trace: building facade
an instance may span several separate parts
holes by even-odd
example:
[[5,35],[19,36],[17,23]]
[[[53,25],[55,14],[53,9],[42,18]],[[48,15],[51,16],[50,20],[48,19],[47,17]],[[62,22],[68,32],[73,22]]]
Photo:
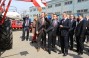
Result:
[[[82,13],[84,16],[89,15],[89,0],[52,0],[48,2],[47,3],[47,7],[43,7],[42,10],[42,12],[45,12],[49,14],[52,13],[58,14],[59,15],[63,13],[64,12],[69,13],[67,14],[72,14],[76,15],[80,13]],[[30,13],[29,14],[31,19],[33,19],[35,15],[39,15],[40,13],[37,9],[37,8],[33,6],[34,7],[30,7],[29,9]]]

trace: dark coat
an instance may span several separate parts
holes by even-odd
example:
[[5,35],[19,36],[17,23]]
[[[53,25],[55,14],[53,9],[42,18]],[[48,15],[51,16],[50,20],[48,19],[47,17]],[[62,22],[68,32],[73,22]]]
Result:
[[56,20],[57,23],[55,27],[53,25],[53,20],[54,22],[53,18],[50,22],[50,26],[49,27],[46,31],[47,33],[51,33],[50,32],[55,36],[57,35],[57,31],[58,25],[58,20]]
[[[26,17],[24,17],[23,20],[23,28],[26,27],[30,27],[31,21],[32,20]],[[29,26],[25,26],[26,20],[29,20]]]
[[88,18],[87,23],[86,34],[87,35],[89,35],[89,20]]
[[74,32],[76,25],[76,21],[75,20],[71,21],[70,19],[70,25],[69,34],[73,35],[74,33]]
[[84,37],[86,33],[87,21],[83,19],[83,20],[78,23],[75,30],[75,36]]
[[69,32],[70,25],[68,24],[70,24],[69,19],[67,19],[63,22],[64,19],[61,20],[59,25],[63,25],[63,27],[60,27],[60,35],[63,36],[68,36]]
[[44,19],[44,24],[42,26],[42,18],[39,18],[37,21],[36,28],[36,32],[37,30],[40,34],[41,30],[42,32],[44,28],[45,31],[45,28],[46,30],[49,22],[47,18]]

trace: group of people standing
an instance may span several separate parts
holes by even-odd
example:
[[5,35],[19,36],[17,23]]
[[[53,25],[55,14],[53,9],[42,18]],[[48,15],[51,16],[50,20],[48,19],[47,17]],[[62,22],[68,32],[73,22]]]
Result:
[[[58,43],[60,44],[58,44],[61,48],[61,52],[60,50],[59,54],[63,53],[63,56],[67,56],[68,54],[68,50],[70,47],[70,50],[73,50],[74,46],[74,40],[76,43],[76,53],[77,51],[78,55],[82,55],[83,53],[84,47],[84,43],[87,36],[88,41],[87,39],[87,42],[89,42],[89,35],[88,37],[89,33],[89,16],[85,16],[87,17],[85,19],[82,14],[78,15],[77,19],[76,17],[75,19],[74,15],[69,15],[65,13],[62,14],[62,19],[58,19],[58,16],[56,14],[52,14],[52,17],[49,19],[46,17],[44,12],[43,11],[39,17],[36,16],[33,21],[32,28],[32,34],[33,32],[32,39],[32,43],[37,43],[37,51],[39,51],[42,45],[43,47],[43,49],[48,51],[49,54],[51,54],[51,51],[57,52],[56,48],[55,44],[56,46],[56,41],[57,41],[56,37],[58,36]],[[48,35],[48,39],[47,40],[46,35]]]

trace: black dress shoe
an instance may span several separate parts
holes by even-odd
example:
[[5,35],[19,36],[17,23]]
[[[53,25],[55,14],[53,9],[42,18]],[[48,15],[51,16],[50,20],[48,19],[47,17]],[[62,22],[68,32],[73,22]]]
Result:
[[78,55],[83,55],[83,53],[78,53]]
[[70,48],[70,50],[73,50],[73,48]]
[[78,50],[75,50],[75,52],[78,52]]
[[53,52],[57,53],[56,49],[55,51],[54,49]]
[[22,39],[23,42],[25,39]]
[[78,55],[81,55],[81,53],[78,53]]
[[67,56],[68,54],[69,53],[64,53],[63,56]]
[[40,50],[40,48],[37,48],[37,52],[41,51]]
[[62,52],[60,50],[58,54],[62,54]]
[[28,38],[26,38],[26,41],[28,41]]
[[89,48],[88,51],[89,53]]
[[46,51],[46,48],[43,48],[44,51]]
[[37,43],[37,41],[34,41],[34,43]]
[[48,49],[48,53],[51,54],[51,51],[49,50]]
[[56,53],[58,52],[54,49],[56,48],[53,48],[52,51]]

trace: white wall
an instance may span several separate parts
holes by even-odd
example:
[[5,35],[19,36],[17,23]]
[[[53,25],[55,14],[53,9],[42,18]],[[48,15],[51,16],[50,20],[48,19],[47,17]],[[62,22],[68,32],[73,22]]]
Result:
[[[65,11],[72,11],[73,13],[77,13],[77,10],[86,9],[88,9],[89,12],[89,5],[88,7],[89,3],[89,0],[84,2],[79,2],[78,4],[77,0],[72,0],[73,1],[72,4],[68,5],[65,5],[64,1],[66,1],[64,0],[53,0],[49,2],[48,1],[48,5],[52,5],[52,8],[45,7],[47,8],[45,9],[41,12],[52,13],[58,12],[63,13]],[[30,12],[29,14],[33,16],[33,14],[39,14],[39,12],[37,11],[32,12],[34,11]],[[56,2],[57,3],[61,3],[61,6],[57,7],[55,7]],[[84,15],[89,15],[89,13],[85,13]],[[65,0],[67,1],[71,1],[71,0]],[[35,7],[30,8],[33,9]],[[33,18],[32,16],[31,18]]]

